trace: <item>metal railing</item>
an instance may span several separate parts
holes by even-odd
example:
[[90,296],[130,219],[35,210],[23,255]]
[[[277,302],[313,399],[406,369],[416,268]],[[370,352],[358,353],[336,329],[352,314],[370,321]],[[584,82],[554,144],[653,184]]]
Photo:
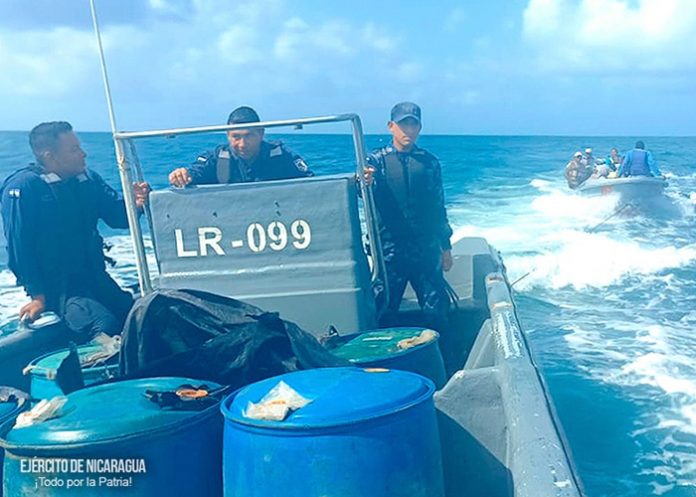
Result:
[[[141,292],[144,296],[152,291],[152,285],[149,268],[146,257],[142,229],[138,219],[138,211],[132,191],[133,180],[144,181],[144,176],[135,145],[133,141],[138,139],[209,133],[254,128],[272,128],[346,122],[351,123],[356,165],[356,172],[362,196],[369,248],[373,260],[372,269],[372,283],[378,282],[382,285],[384,302],[388,302],[389,292],[386,276],[386,270],[376,216],[376,210],[372,188],[365,183],[363,176],[366,167],[365,148],[361,120],[357,114],[339,114],[341,115],[251,123],[168,129],[133,132],[113,132],[119,171],[127,209],[130,230],[135,252],[138,277]],[[135,179],[132,173],[129,162],[126,157],[125,150],[129,150],[135,169]],[[152,234],[152,222],[149,208],[146,204],[145,210]]]
[[[140,290],[143,295],[152,292],[152,284],[146,257],[142,230],[138,219],[139,215],[132,188],[133,178],[125,151],[130,150],[136,170],[136,178],[141,182],[144,178],[143,173],[133,140],[147,138],[229,131],[239,129],[298,126],[349,121],[352,125],[352,130],[356,159],[357,173],[362,195],[368,232],[368,243],[373,260],[372,271],[372,279],[373,283],[379,280],[383,288],[384,301],[389,302],[389,292],[386,276],[386,271],[376,219],[376,210],[372,190],[363,180],[363,175],[366,164],[362,125],[358,114],[344,114],[332,116],[252,123],[132,132],[118,132],[107,71],[95,0],[89,0],[92,20],[99,53],[104,87],[117,162],[127,210],[127,214],[136,260]],[[152,216],[146,203],[145,210],[152,234]]]

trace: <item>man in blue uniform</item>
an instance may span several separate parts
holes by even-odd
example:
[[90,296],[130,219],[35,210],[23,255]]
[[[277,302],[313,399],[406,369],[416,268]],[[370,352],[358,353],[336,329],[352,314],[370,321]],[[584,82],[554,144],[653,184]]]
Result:
[[[99,332],[119,334],[132,304],[132,295],[122,290],[106,271],[102,239],[96,226],[100,218],[113,228],[129,228],[123,198],[95,172],[86,168],[85,154],[70,124],[66,122],[48,122],[37,125],[30,133],[30,145],[38,163],[18,170],[6,179],[0,189],[5,236],[7,240],[8,266],[32,300],[20,309],[20,320],[33,320],[45,310],[58,313],[72,332],[76,341],[86,341]],[[138,183],[133,186],[136,202],[141,208],[149,191],[147,183]]]
[[[313,175],[302,158],[289,150],[279,142],[270,142],[263,139],[264,133],[263,128],[234,129],[227,132],[228,144],[219,146],[214,150],[200,155],[189,168],[177,168],[169,174],[169,181],[172,186],[183,187],[190,185],[240,183],[307,177]],[[228,119],[228,124],[256,123],[260,121],[258,114],[252,108],[243,106],[233,110]]]
[[643,141],[637,141],[633,150],[628,151],[619,168],[618,177],[639,176],[650,176],[659,177],[662,175],[655,162],[650,152],[645,150],[645,145]]
[[392,135],[392,144],[374,151],[367,159],[366,180],[374,185],[374,197],[378,214],[389,289],[389,300],[380,322],[380,326],[390,326],[396,324],[396,318],[406,285],[410,283],[416,293],[420,305],[431,326],[443,333],[447,327],[447,315],[449,299],[442,270],[448,271],[452,265],[452,260],[450,239],[452,232],[446,213],[440,165],[436,157],[415,144],[421,129],[421,109],[414,103],[404,102],[393,106],[388,128]]

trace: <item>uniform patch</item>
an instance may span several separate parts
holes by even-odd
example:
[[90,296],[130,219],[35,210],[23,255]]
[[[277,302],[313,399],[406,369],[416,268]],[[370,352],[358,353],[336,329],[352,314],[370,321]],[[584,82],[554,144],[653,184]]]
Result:
[[205,156],[200,156],[198,157],[197,157],[196,161],[199,162],[207,162],[207,160]]
[[308,171],[308,167],[307,165],[302,158],[298,158],[294,160],[294,163],[297,169],[303,172],[307,172]]
[[8,196],[14,198],[19,198],[21,193],[21,192],[19,188],[16,188],[8,190]]
[[269,156],[272,157],[274,157],[282,155],[282,150],[280,146],[276,146],[270,150]]
[[61,180],[60,176],[59,176],[55,173],[51,172],[51,173],[42,174],[39,176],[43,179],[42,180],[49,184],[60,182]]

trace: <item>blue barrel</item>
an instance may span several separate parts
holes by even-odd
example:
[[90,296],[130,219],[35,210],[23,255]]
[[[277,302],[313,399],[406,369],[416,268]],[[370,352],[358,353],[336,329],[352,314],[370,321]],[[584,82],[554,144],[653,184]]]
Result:
[[[0,425],[14,420],[18,414],[28,407],[28,394],[14,388],[2,386],[4,387],[0,387]],[[4,456],[4,450],[0,449],[0,481],[2,481],[3,472],[2,469],[2,464]],[[0,490],[0,497],[2,494],[2,490]]]
[[[200,405],[201,400],[186,400],[183,405],[169,403],[169,407],[151,401],[147,396],[155,392],[165,392],[159,396],[170,401],[180,399],[178,393],[184,384],[201,385],[201,381],[182,378],[152,378],[125,381],[90,387],[71,393],[58,416],[23,428],[15,428],[11,421],[0,427],[0,444],[5,448],[4,483],[5,496],[39,495],[52,497],[65,496],[150,496],[169,495],[219,497],[222,491],[221,466],[222,419],[218,402],[197,411],[190,407]],[[219,387],[207,382],[209,388]]]
[[405,327],[396,327],[369,331],[350,336],[349,340],[331,351],[335,355],[353,362],[356,366],[367,367],[378,367],[415,372],[427,377],[433,381],[437,389],[442,388],[446,382],[446,374],[443,359],[438,345],[439,335],[436,331],[421,328]]
[[[222,409],[225,419],[223,450],[224,496],[229,497],[314,497],[325,496],[358,497],[444,497],[440,444],[433,401],[434,385],[430,380],[410,372],[382,370],[373,372],[357,368],[328,368],[296,372],[268,379],[244,388],[223,401]],[[249,403],[257,403],[281,380],[310,402],[281,421],[251,419],[245,414]]]
[[[58,351],[45,354],[32,361],[24,370],[31,378],[30,394],[35,399],[47,399],[64,394],[55,381],[56,372],[58,368],[69,353],[69,349],[63,349]],[[79,359],[82,366],[83,377],[85,385],[89,385],[104,380],[116,377],[119,373],[118,354],[110,358],[105,362],[99,362],[94,365],[86,365],[95,354],[99,354],[104,349],[99,345],[84,345],[77,348]]]

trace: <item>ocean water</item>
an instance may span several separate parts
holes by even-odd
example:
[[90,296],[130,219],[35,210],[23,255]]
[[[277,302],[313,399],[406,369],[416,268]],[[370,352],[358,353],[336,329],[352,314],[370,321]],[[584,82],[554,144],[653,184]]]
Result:
[[[441,159],[449,214],[456,236],[484,236],[502,252],[512,281],[528,273],[515,287],[520,316],[537,363],[547,383],[588,496],[696,496],[696,221],[690,195],[696,191],[696,138],[650,138],[645,140],[669,180],[666,206],[650,215],[623,210],[615,216],[617,201],[615,197],[584,198],[567,190],[561,172],[572,152],[592,145],[597,156],[604,156],[613,145],[627,150],[637,138],[422,136],[419,143]],[[223,140],[221,135],[148,140],[139,144],[139,153],[149,181],[157,188],[166,186],[166,174],[171,168],[191,162],[197,153]],[[302,155],[318,174],[352,170],[355,164],[349,135],[314,135],[299,132],[279,137]],[[80,133],[89,164],[115,186],[119,185],[110,135],[105,133]],[[6,253],[0,250],[0,333],[8,333],[16,327],[16,314],[25,297],[6,268]],[[31,160],[25,133],[0,132],[0,178]],[[129,285],[136,281],[132,249],[126,233],[103,228],[103,232],[114,245],[110,255],[119,261],[113,272],[118,281]],[[367,136],[368,148],[387,143],[387,136]]]

